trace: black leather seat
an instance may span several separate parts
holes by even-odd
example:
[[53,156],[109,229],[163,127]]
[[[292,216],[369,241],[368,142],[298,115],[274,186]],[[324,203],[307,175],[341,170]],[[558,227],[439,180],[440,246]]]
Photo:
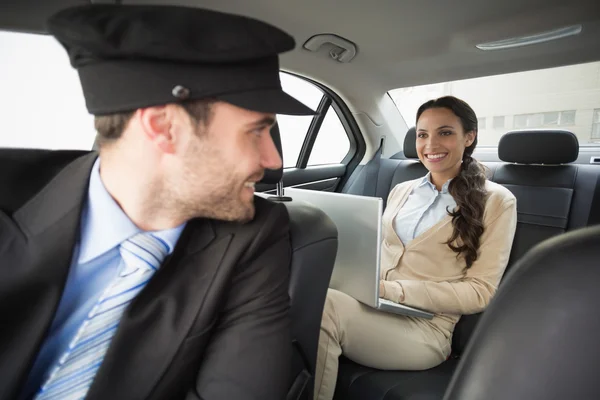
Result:
[[448,400],[563,399],[600,399],[600,381],[597,376],[600,365],[600,347],[597,342],[600,335],[600,320],[597,307],[600,303],[600,267],[600,226],[577,230],[546,241],[537,246],[515,265],[482,318],[462,359],[444,399]]
[[[513,262],[539,242],[557,235],[588,225],[596,185],[599,180],[600,170],[597,166],[569,164],[577,159],[579,147],[576,139],[572,133],[564,131],[517,131],[505,134],[499,144],[499,154],[504,163],[485,163],[489,179],[505,186],[514,193],[517,199],[518,226],[507,272],[511,267]],[[335,399],[340,400],[360,399],[369,400],[441,399],[461,356],[470,340],[481,314],[464,315],[455,327],[452,343],[452,357],[438,367],[425,371],[380,371],[362,366],[341,357]],[[428,172],[418,159],[415,146],[415,130],[410,129],[405,139],[403,154],[396,159],[381,159],[376,195],[386,199],[393,187],[404,181],[424,176]]]
[[[495,170],[492,180],[508,188],[517,197],[518,227],[511,253],[510,264],[519,259],[536,244],[544,240],[567,231],[572,210],[582,212],[578,208],[584,208],[571,205],[575,195],[576,180],[580,171],[590,167],[597,173],[599,169],[594,166],[583,166],[570,164],[578,158],[579,145],[576,136],[570,132],[562,131],[513,131],[502,136],[499,143],[499,157],[506,164],[499,164]],[[578,227],[587,225],[581,220]],[[595,182],[588,182],[592,189]]]
[[[10,170],[14,173],[8,174],[0,173],[0,187],[10,187],[16,189],[8,196],[0,196],[0,209],[8,213],[14,212],[17,208],[23,204],[42,188],[47,181],[56,174],[77,157],[85,154],[85,151],[73,150],[49,151],[51,150],[37,149],[0,148],[0,171]],[[30,165],[36,165],[40,167],[32,170]],[[28,181],[27,185],[20,184]]]
[[[290,220],[290,233],[293,252],[292,256],[291,277],[289,292],[291,300],[292,327],[296,350],[292,367],[293,382],[287,399],[312,399],[320,324],[327,290],[333,269],[337,252],[337,228],[331,219],[321,210],[308,204],[283,196],[271,196],[270,200],[281,202],[287,207]],[[283,169],[266,171],[261,184],[279,184],[283,176]],[[281,140],[278,126],[274,125],[271,133],[281,156],[282,154]]]

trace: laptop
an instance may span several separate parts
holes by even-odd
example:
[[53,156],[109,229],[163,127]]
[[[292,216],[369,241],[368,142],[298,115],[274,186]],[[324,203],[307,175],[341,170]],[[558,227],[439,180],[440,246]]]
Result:
[[285,189],[285,195],[295,200],[304,201],[318,207],[328,215],[338,227],[338,251],[329,287],[336,289],[349,295],[367,306],[386,312],[429,319],[433,318],[434,314],[426,311],[379,298],[380,263],[382,228],[383,200],[380,198],[303,189],[294,187]]

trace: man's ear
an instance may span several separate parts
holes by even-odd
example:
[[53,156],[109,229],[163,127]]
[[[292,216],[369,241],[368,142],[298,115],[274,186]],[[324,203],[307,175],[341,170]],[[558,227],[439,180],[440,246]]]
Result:
[[144,108],[137,111],[144,136],[164,152],[170,154],[175,152],[175,143],[177,136],[176,128],[173,123],[174,117],[172,108],[167,105]]

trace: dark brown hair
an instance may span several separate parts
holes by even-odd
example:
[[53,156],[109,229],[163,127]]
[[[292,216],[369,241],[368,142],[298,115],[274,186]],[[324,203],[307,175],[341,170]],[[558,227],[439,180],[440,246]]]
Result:
[[[136,110],[126,112],[100,116],[96,116],[94,122],[95,128],[97,132],[97,136],[96,141],[101,148],[104,145],[115,141],[120,138]],[[201,123],[208,126],[212,112],[212,106],[215,100],[211,99],[196,100],[179,103],[196,124]]]
[[458,206],[456,211],[447,211],[452,216],[453,232],[450,238],[446,243],[458,256],[463,255],[468,269],[477,260],[481,236],[484,231],[483,218],[487,196],[485,186],[486,178],[484,166],[472,157],[477,144],[478,123],[476,114],[470,106],[462,100],[451,96],[446,96],[425,102],[417,111],[417,122],[424,111],[434,108],[445,108],[453,112],[460,120],[465,134],[471,131],[475,132],[475,138],[472,144],[465,148],[459,175],[452,180],[448,189]]

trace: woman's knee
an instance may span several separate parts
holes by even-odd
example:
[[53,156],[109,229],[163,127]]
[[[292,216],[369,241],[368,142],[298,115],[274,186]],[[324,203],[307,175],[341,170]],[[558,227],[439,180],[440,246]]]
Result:
[[325,301],[322,318],[322,325],[326,325],[324,324],[334,322],[338,319],[336,316],[335,295],[331,293],[335,291],[332,289],[328,289],[326,296]]
[[344,323],[344,322],[348,315],[353,313],[352,309],[357,307],[358,302],[350,296],[337,290],[329,288],[327,293],[325,301],[322,319],[322,329],[330,330],[334,329],[339,332]]
[[346,294],[335,289],[329,288],[327,292],[325,301],[324,310],[324,314],[331,317],[338,316],[342,311],[350,306],[352,302],[357,302],[353,298]]

